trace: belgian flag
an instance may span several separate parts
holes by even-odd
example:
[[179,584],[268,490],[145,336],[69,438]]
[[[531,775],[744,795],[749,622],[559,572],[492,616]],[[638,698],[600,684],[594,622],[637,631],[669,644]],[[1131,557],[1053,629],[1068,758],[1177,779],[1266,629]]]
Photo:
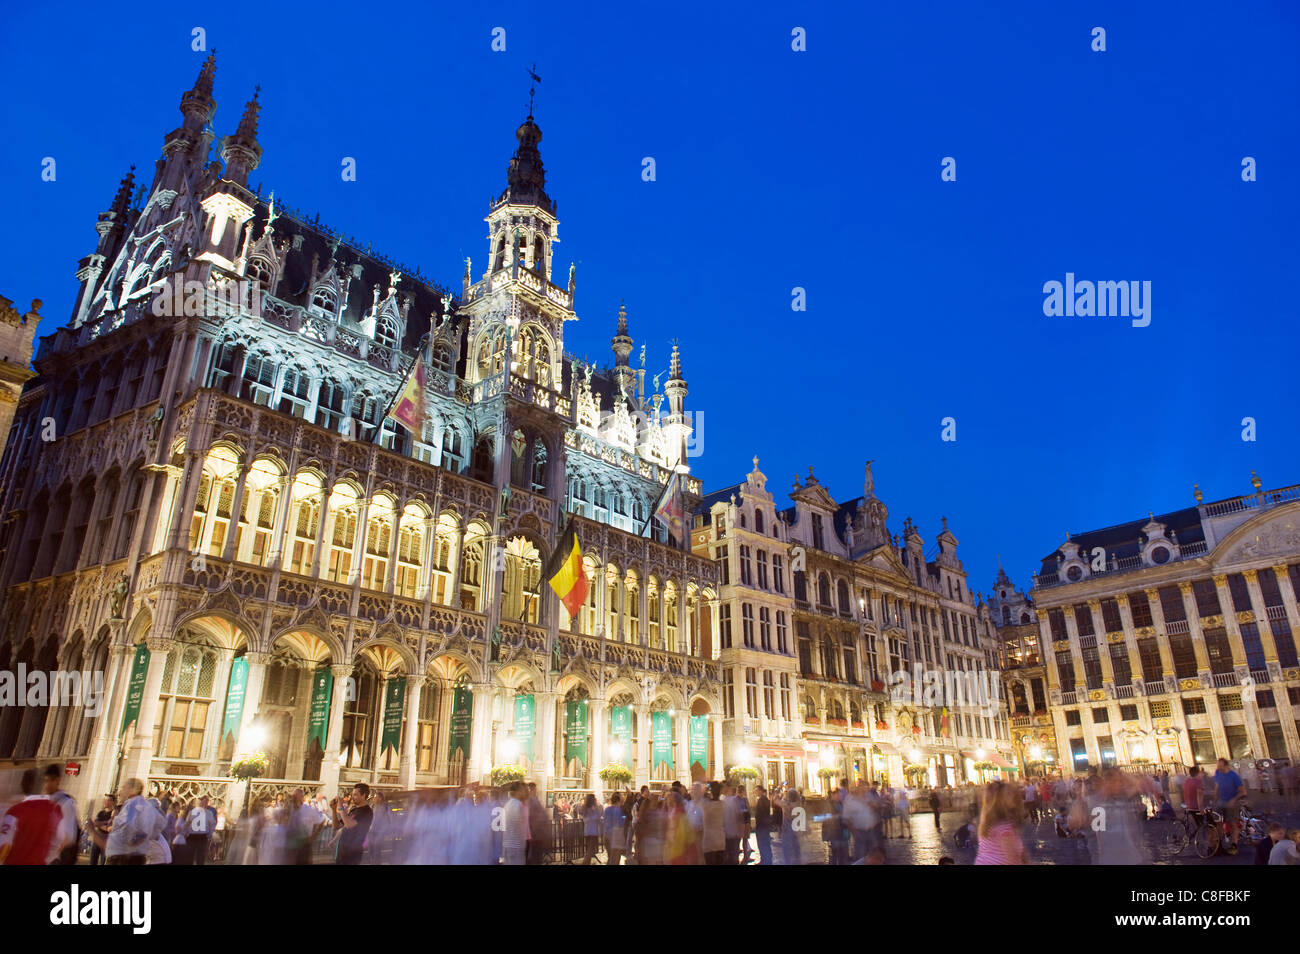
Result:
[[589,583],[586,577],[581,552],[571,516],[556,546],[543,569],[543,575],[569,613],[570,618],[576,618],[588,595]]

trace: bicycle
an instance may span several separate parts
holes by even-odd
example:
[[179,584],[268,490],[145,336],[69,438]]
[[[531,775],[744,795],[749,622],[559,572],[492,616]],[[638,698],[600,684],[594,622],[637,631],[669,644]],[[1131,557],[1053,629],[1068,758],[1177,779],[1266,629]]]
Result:
[[1197,820],[1199,823],[1193,839],[1193,843],[1197,854],[1200,858],[1205,859],[1213,856],[1219,852],[1223,840],[1224,818],[1219,812],[1207,807],[1200,814],[1205,818]]

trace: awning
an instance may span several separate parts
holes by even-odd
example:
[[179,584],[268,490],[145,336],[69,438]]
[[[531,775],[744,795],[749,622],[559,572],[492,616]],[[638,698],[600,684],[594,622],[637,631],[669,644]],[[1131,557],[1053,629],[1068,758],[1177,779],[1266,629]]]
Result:
[[878,749],[881,755],[894,755],[899,753],[894,746],[884,742],[872,742],[868,741],[864,745],[869,756],[873,749]]
[[1018,770],[1018,766],[1014,762],[1010,762],[1000,753],[992,751],[987,759],[1000,768]]

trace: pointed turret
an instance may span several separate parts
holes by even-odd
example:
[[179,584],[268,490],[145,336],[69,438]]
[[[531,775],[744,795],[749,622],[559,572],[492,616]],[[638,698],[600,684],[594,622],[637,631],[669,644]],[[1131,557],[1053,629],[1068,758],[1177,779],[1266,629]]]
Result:
[[260,86],[256,86],[252,100],[248,102],[235,134],[226,139],[222,151],[222,157],[226,164],[225,178],[246,187],[248,174],[259,165],[262,149],[256,138],[260,104],[259,100]]
[[184,128],[200,132],[214,114],[217,104],[213,97],[216,49],[206,59],[193,87],[184,94],[179,108],[185,117]]
[[634,346],[633,340],[628,334],[627,314],[624,303],[620,302],[616,334],[611,340],[611,347],[616,357],[614,369],[615,382],[627,394],[631,395],[634,389],[635,375],[629,364],[629,358]]
[[542,138],[542,130],[535,124],[531,111],[525,121],[516,131],[518,145],[508,165],[507,174],[507,187],[494,204],[535,205],[554,215],[555,207],[545,190],[545,173],[538,146]]
[[688,442],[693,429],[687,418],[684,408],[684,400],[688,393],[687,383],[682,375],[681,358],[678,342],[674,341],[670,361],[669,377],[665,383],[664,388],[669,404],[669,413],[666,419],[666,441],[671,453],[676,452],[678,456],[677,464],[681,470],[687,470]]

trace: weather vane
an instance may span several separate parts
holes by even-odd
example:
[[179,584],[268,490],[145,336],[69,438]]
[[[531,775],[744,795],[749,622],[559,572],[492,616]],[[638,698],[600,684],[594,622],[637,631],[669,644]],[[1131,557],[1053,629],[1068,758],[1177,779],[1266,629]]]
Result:
[[535,90],[535,85],[541,83],[541,77],[535,71],[536,64],[534,63],[527,71],[532,81],[530,85],[530,91],[529,112],[528,114],[531,119],[533,113],[533,105]]

